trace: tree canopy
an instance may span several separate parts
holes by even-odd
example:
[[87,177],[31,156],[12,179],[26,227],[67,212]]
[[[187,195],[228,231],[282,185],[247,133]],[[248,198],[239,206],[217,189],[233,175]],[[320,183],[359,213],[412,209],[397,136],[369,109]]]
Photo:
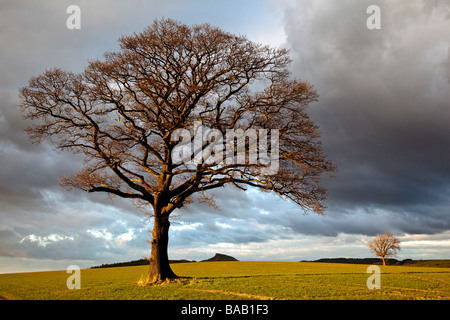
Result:
[[387,232],[383,234],[379,234],[375,237],[373,241],[367,244],[371,252],[382,259],[383,264],[385,266],[387,258],[395,256],[398,250],[400,250],[400,242],[397,237],[396,237],[391,233]]

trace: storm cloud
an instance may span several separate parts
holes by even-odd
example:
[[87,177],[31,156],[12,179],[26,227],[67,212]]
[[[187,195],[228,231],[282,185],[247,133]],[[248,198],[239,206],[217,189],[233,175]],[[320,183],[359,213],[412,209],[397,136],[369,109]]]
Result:
[[[173,214],[169,254],[171,258],[204,259],[217,252],[232,254],[239,259],[292,260],[345,256],[361,257],[368,255],[364,242],[379,232],[394,231],[405,243],[404,257],[447,257],[450,224],[450,4],[447,0],[362,1],[358,0],[269,1],[208,1],[172,2],[148,1],[57,1],[3,1],[0,5],[0,206],[0,272],[59,268],[74,263],[87,267],[96,264],[137,259],[150,255],[147,241],[151,225],[147,216],[129,201],[59,189],[59,176],[77,172],[82,164],[82,156],[55,152],[49,145],[31,145],[23,131],[28,124],[22,118],[18,105],[18,89],[26,84],[29,78],[55,66],[80,73],[90,59],[101,58],[104,52],[118,50],[117,40],[121,35],[139,32],[156,18],[171,17],[188,24],[208,22],[234,33],[247,34],[251,40],[291,49],[293,75],[314,85],[319,94],[319,101],[311,105],[308,113],[321,129],[324,151],[338,167],[337,177],[325,179],[324,184],[329,190],[326,215],[305,214],[296,206],[273,195],[251,189],[246,192],[230,187],[215,191],[219,211],[197,201]],[[81,13],[81,30],[66,29],[66,8],[72,4],[80,5]],[[368,5],[378,5],[381,10],[381,30],[369,30],[366,25]]]
[[[448,52],[450,44],[450,4],[446,1],[419,1],[402,2],[382,1],[291,1],[285,16],[288,44],[295,55],[295,72],[315,85],[320,95],[318,104],[310,109],[312,117],[321,125],[325,150],[339,167],[338,178],[328,181],[330,192],[330,208],[337,211],[344,210],[372,209],[390,211],[395,216],[402,216],[405,221],[402,227],[397,223],[398,230],[406,232],[409,227],[407,221],[423,224],[423,232],[430,232],[432,224],[436,233],[449,228],[450,126],[448,67]],[[369,30],[366,26],[366,7],[375,3],[381,8],[381,30]],[[416,232],[421,228],[415,224]]]

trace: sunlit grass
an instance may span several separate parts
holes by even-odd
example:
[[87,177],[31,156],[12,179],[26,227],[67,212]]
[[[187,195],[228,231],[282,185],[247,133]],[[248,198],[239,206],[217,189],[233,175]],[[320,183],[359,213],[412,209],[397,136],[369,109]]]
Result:
[[371,275],[366,273],[367,265],[296,262],[206,262],[173,264],[172,268],[177,275],[188,278],[177,283],[163,284],[152,286],[139,286],[139,281],[145,279],[148,267],[144,266],[81,270],[81,289],[68,290],[66,280],[71,275],[63,271],[59,271],[0,275],[0,297],[6,299],[188,299],[361,299],[450,299],[450,268],[415,267],[407,266],[389,266],[381,267],[381,290],[369,290],[366,285],[367,278]]

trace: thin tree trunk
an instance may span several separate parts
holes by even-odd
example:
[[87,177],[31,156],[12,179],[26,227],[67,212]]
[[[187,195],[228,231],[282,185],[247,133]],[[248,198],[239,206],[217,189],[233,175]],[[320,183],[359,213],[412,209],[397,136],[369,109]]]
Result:
[[382,258],[383,266],[387,265],[386,264],[385,259],[384,257],[380,257]]
[[148,283],[154,283],[168,279],[173,279],[177,277],[170,267],[168,257],[168,251],[169,231],[170,223],[168,218],[163,218],[158,215],[155,215],[154,222],[154,227],[152,232],[153,238],[151,242],[152,247],[151,250],[150,262],[148,278]]

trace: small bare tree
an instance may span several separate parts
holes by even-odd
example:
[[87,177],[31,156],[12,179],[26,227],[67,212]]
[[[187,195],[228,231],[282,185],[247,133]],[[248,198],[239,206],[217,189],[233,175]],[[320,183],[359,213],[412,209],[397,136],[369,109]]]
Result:
[[372,253],[381,258],[384,266],[386,265],[386,261],[388,257],[394,257],[399,249],[401,250],[400,246],[400,242],[397,237],[387,231],[386,233],[377,235],[372,242],[368,243],[367,245]]
[[[105,61],[91,60],[83,73],[77,74],[54,68],[30,80],[28,86],[21,89],[22,107],[26,118],[33,120],[33,125],[27,130],[32,142],[50,141],[57,149],[85,154],[85,166],[79,173],[62,179],[63,186],[80,189],[90,193],[99,192],[136,200],[151,206],[154,225],[152,233],[149,278],[150,283],[176,277],[170,267],[167,250],[169,238],[169,217],[174,210],[188,203],[195,194],[207,197],[205,192],[230,184],[242,189],[249,186],[277,194],[294,202],[304,209],[322,214],[327,191],[320,184],[322,174],[333,172],[335,168],[322,152],[318,128],[310,119],[305,111],[309,103],[317,100],[317,93],[310,84],[290,78],[288,50],[276,49],[249,41],[246,37],[233,35],[206,24],[190,27],[170,19],[155,22],[141,33],[122,37],[120,41],[121,51],[105,54]],[[211,140],[194,141],[197,135],[198,123],[214,131],[214,151],[230,145],[217,137],[224,136],[230,131],[261,133],[277,130],[277,136],[259,150],[259,155],[277,152],[279,167],[268,174],[263,174],[264,161],[235,161],[241,154],[241,146],[233,146],[226,154],[211,151]],[[214,155],[215,161],[181,161],[199,155]],[[181,136],[187,147],[178,148]],[[176,150],[186,151],[181,158]]]

